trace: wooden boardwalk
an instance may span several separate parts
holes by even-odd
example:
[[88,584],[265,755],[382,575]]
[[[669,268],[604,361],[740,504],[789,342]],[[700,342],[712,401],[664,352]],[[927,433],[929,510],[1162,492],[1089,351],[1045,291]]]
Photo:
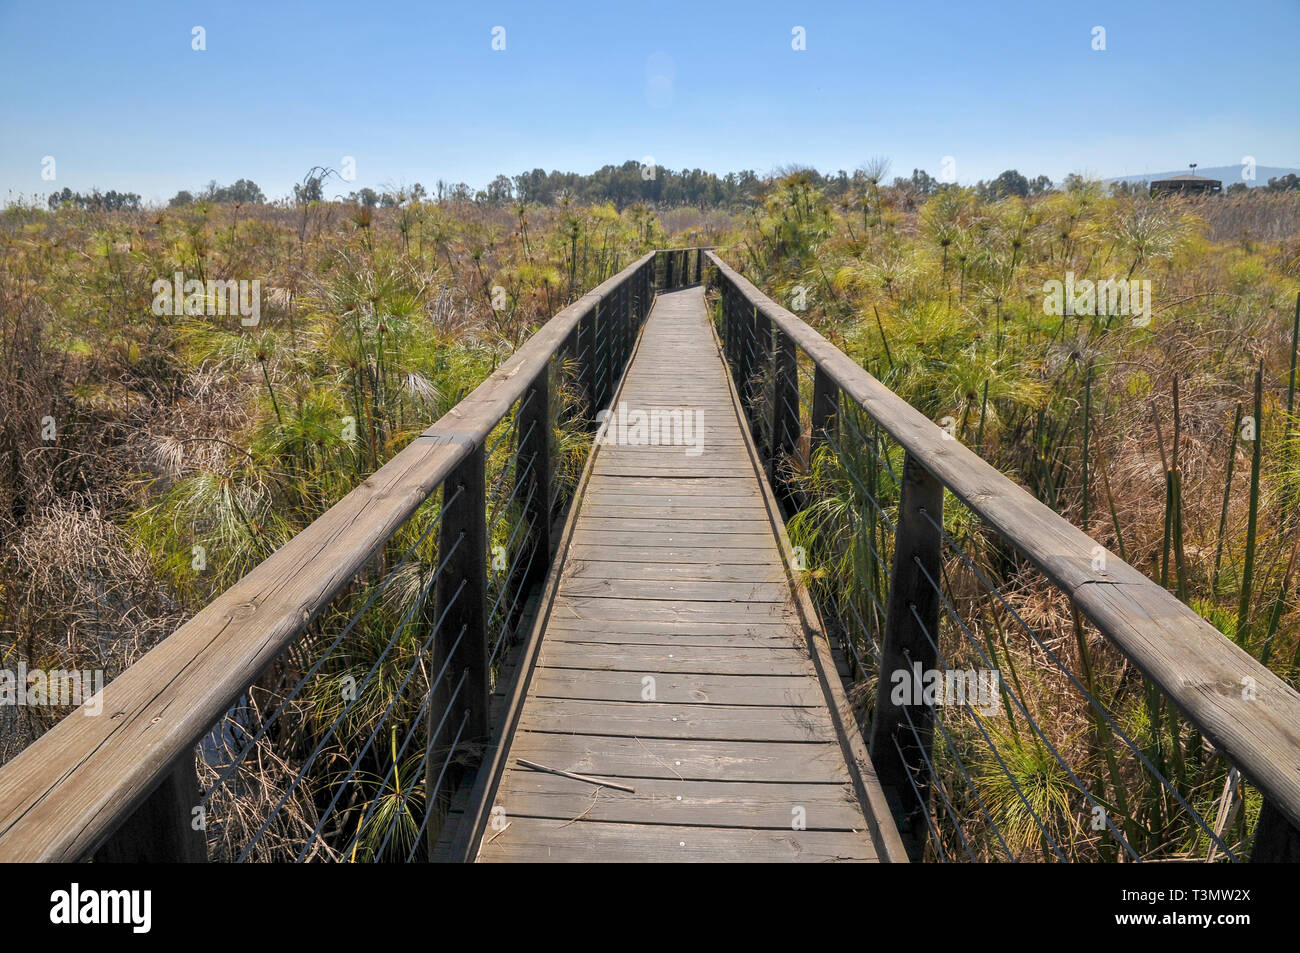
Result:
[[[683,446],[661,433],[658,445],[605,444],[596,450],[514,734],[505,740],[504,770],[491,803],[496,814],[476,849],[479,861],[873,861],[876,851],[786,573],[764,486],[740,424],[725,366],[706,316],[702,290],[694,288],[658,297],[618,399],[626,412],[684,409],[693,428],[677,430]],[[633,793],[523,767],[518,760],[631,786]],[[636,419],[624,416],[634,440]]]

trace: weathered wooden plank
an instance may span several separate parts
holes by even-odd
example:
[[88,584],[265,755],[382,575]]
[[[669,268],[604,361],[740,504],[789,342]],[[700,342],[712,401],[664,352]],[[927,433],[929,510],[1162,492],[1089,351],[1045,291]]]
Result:
[[797,629],[792,629],[787,621],[691,621],[687,623],[649,619],[551,619],[546,628],[546,632],[589,632],[658,634],[670,641],[676,636],[786,636],[798,639]]
[[599,492],[607,489],[612,492],[623,492],[644,487],[668,488],[680,492],[707,490],[712,496],[714,491],[740,491],[753,495],[752,470],[745,474],[736,476],[714,476],[676,471],[663,474],[622,476],[616,475],[605,476],[599,485],[592,488],[592,492]]
[[783,582],[732,582],[701,580],[678,581],[660,580],[634,580],[615,578],[575,578],[567,579],[561,589],[561,595],[568,597],[593,597],[627,599],[710,601],[714,602],[783,603],[788,599],[788,587]]
[[556,819],[518,818],[501,834],[487,836],[479,859],[484,862],[740,862],[866,862],[876,860],[869,838],[855,833],[820,831],[754,831],[728,828],[680,827],[637,824],[611,824],[583,821],[574,824]]
[[533,676],[531,696],[612,701],[642,701],[647,685],[643,678],[653,676],[654,699],[659,702],[767,706],[815,706],[825,704],[816,683],[803,676],[702,675],[671,673],[574,672],[566,669],[538,669]]
[[679,519],[668,516],[657,518],[618,517],[612,518],[583,515],[579,516],[578,531],[582,533],[640,533],[656,535],[668,535],[686,532],[700,534],[751,534],[761,536],[766,528],[770,538],[770,526],[767,522],[752,515],[747,517],[727,519]]
[[[646,501],[641,504],[616,504],[586,499],[582,509],[583,519],[655,519],[668,522],[691,521],[731,521],[762,524],[751,507],[744,507],[744,502],[752,504],[753,500],[721,501],[717,504],[710,501],[705,504],[678,496],[674,498],[640,498]],[[629,501],[635,497],[623,497]],[[733,502],[737,505],[725,505]]]
[[598,560],[576,558],[569,574],[571,583],[587,580],[609,581],[630,580],[652,582],[706,581],[736,583],[785,583],[786,577],[783,568],[772,564],[681,563],[674,561],[643,561],[639,562]]
[[757,550],[765,554],[775,550],[770,533],[730,533],[726,534],[678,531],[662,533],[626,532],[580,528],[575,534],[574,541],[577,546],[629,547],[633,548],[653,546],[676,548],[704,547],[729,550]]
[[712,460],[697,456],[677,454],[675,458],[635,459],[628,455],[618,456],[607,454],[598,454],[595,460],[594,476],[645,476],[680,475],[684,468],[700,476],[750,476],[752,472],[748,463],[741,460]]
[[677,600],[672,601],[609,599],[559,596],[555,601],[552,618],[562,619],[615,620],[632,619],[673,622],[711,621],[732,622],[786,622],[793,625],[794,617],[784,605],[768,603],[740,604]]
[[691,457],[682,452],[664,455],[654,460],[648,457],[637,458],[631,455],[597,454],[594,471],[597,476],[613,475],[652,476],[668,474],[681,475],[685,469],[692,475],[707,476],[740,476],[747,477],[753,473],[747,462],[739,458],[732,460],[711,459],[706,456]]
[[673,645],[669,646],[566,641],[554,642],[547,640],[538,663],[547,667],[599,671],[711,673],[741,675],[815,675],[807,653],[793,648],[786,649]]
[[801,742],[833,742],[835,738],[829,717],[824,710],[804,707],[695,705],[682,703],[581,701],[539,698],[529,705],[520,723],[520,730],[569,734],[586,734],[596,725],[602,735],[620,737]]
[[574,543],[573,554],[576,559],[584,561],[599,561],[603,563],[655,563],[660,565],[701,566],[773,566],[773,550],[766,547],[744,548],[719,548],[708,544],[689,546],[675,545],[670,542],[651,540],[623,545],[602,543],[598,537]]
[[605,787],[598,790],[590,784],[540,772],[512,771],[499,791],[495,804],[503,809],[507,818],[536,817],[568,820],[581,814],[586,821],[688,826],[731,827],[790,831],[797,821],[806,825],[806,830],[861,830],[862,814],[850,785],[786,783],[757,785],[740,782],[645,779],[636,782],[634,794]]
[[690,433],[663,435],[661,443],[603,443],[600,448],[601,454],[610,459],[646,460],[650,461],[661,460],[677,465],[685,465],[693,469],[695,465],[719,461],[744,465],[749,462],[740,438],[722,438],[715,435]]
[[516,734],[511,750],[511,759],[524,759],[574,773],[611,778],[643,778],[713,779],[748,782],[795,781],[806,783],[841,783],[850,780],[838,746],[831,743],[808,743],[641,738],[523,732]]
[[663,647],[667,650],[676,645],[691,645],[710,648],[725,647],[763,649],[804,649],[786,626],[770,627],[761,632],[747,631],[743,634],[703,634],[681,632],[680,627],[672,626],[656,632],[629,632],[613,631],[607,624],[582,630],[565,629],[558,626],[547,628],[547,642],[560,642],[605,643],[615,645],[642,645]]
[[614,495],[633,494],[643,491],[651,495],[692,493],[706,498],[726,497],[734,493],[743,493],[746,499],[753,499],[758,495],[750,477],[714,477],[677,473],[663,476],[629,477],[612,477],[602,480],[600,484],[589,489],[589,493]]
[[602,488],[585,496],[584,504],[590,515],[624,515],[607,511],[654,506],[662,511],[675,511],[679,507],[697,508],[708,511],[752,509],[756,504],[761,505],[761,498],[755,493],[745,493],[740,486],[730,489],[710,490],[679,485],[675,488],[632,488],[611,490]]

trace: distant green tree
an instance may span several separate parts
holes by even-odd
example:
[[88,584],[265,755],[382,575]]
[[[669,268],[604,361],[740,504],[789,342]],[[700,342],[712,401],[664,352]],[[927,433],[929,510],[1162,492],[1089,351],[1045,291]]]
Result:
[[334,174],[332,170],[317,166],[309,170],[301,183],[294,186],[294,200],[296,205],[303,205],[313,202],[324,201],[323,183],[328,176]]
[[504,204],[513,201],[514,193],[514,184],[510,178],[504,175],[497,175],[488,186],[486,192],[486,200],[494,204]]
[[1030,184],[1027,178],[1016,170],[1006,170],[981,189],[977,186],[983,197],[992,200],[997,200],[1013,196],[1026,197],[1030,194]]
[[103,193],[94,188],[89,194],[74,192],[66,187],[59,192],[52,193],[48,199],[49,208],[53,210],[63,207],[70,207],[85,210],[110,211],[129,210],[138,210],[141,205],[141,195],[134,193],[120,193],[114,190]]
[[920,197],[927,197],[938,191],[939,183],[925,170],[914,168],[910,178],[896,177],[892,184],[894,188],[909,191]]

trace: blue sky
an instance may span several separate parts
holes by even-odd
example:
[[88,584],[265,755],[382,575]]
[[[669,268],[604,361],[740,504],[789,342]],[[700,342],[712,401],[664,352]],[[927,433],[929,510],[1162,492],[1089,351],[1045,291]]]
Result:
[[[890,157],[892,178],[920,166],[937,176],[944,156],[953,156],[957,180],[970,183],[1010,167],[1058,180],[1072,170],[1108,176],[1239,163],[1248,154],[1264,166],[1300,166],[1300,2],[1097,2],[742,2],[399,3],[322,0],[308,5],[257,2],[61,3],[56,0],[0,0],[0,193],[47,193],[53,188],[129,190],[162,201],[180,189],[250,177],[272,196],[284,195],[314,164],[339,168],[345,155],[355,157],[357,179],[329,191],[442,179],[482,186],[495,175],[539,167],[589,173],[603,164],[651,156],[661,165],[722,172],[795,163],[851,170],[876,154]],[[55,182],[40,178],[44,156],[55,157]],[[206,51],[192,50],[192,27],[206,30]],[[505,51],[491,49],[493,27],[505,27]],[[1105,27],[1106,50],[1092,50],[1094,26]],[[806,31],[806,50],[790,46],[795,25]]]

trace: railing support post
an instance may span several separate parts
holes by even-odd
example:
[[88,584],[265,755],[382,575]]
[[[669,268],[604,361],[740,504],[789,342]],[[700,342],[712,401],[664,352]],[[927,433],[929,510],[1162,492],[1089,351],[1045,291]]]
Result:
[[95,853],[93,859],[97,863],[206,863],[206,836],[201,825],[195,828],[196,808],[200,807],[201,797],[197,778],[194,752],[188,749],[186,755],[179,759],[163,777],[159,785]]
[[519,460],[516,465],[523,473],[517,495],[520,500],[529,501],[524,509],[524,517],[528,521],[531,551],[528,566],[519,583],[525,590],[545,578],[551,551],[550,500],[551,472],[550,369],[548,364],[537,376],[525,394],[516,427],[521,436]]
[[622,357],[620,371],[625,370],[627,363],[630,358],[635,337],[634,298],[634,290],[629,282],[620,286],[619,293],[620,307],[619,305],[620,325],[622,332]]
[[[752,358],[754,363],[750,370],[758,379],[751,381],[751,419],[754,426],[756,442],[760,444],[760,449],[771,459],[774,445],[769,434],[769,440],[763,441],[762,427],[759,426],[760,418],[753,406],[754,400],[754,391],[757,390],[761,405],[762,391],[768,382],[764,379],[772,368],[772,326],[770,318],[760,310],[755,307],[752,328],[754,345]],[[767,419],[772,420],[770,411]]]
[[886,795],[894,805],[900,832],[912,861],[922,860],[928,827],[927,817],[931,780],[927,763],[932,754],[933,707],[925,704],[922,683],[925,673],[936,667],[940,599],[929,579],[939,580],[941,537],[935,523],[942,525],[943,486],[909,452],[905,458],[897,523],[893,572],[888,602],[876,699],[870,734],[869,753]]
[[581,357],[581,366],[579,372],[588,405],[587,410],[588,420],[594,425],[598,408],[596,386],[596,376],[597,362],[595,318],[596,320],[596,308],[594,307],[579,320],[579,353]]
[[735,345],[736,335],[733,294],[728,284],[724,281],[719,281],[719,296],[722,319],[722,331],[725,355],[728,363],[728,370],[734,377],[737,371],[735,354],[736,350]]
[[[439,640],[444,648],[439,654],[444,659],[449,648],[455,646],[448,674],[452,685],[465,673],[465,683],[457,702],[457,708],[468,712],[462,742],[481,742],[488,736],[488,651],[485,613],[486,573],[485,453],[482,445],[474,447],[444,481],[439,550],[442,572],[436,584],[436,618],[442,620]],[[449,717],[450,737],[455,735],[459,719]]]
[[1300,832],[1290,821],[1269,799],[1264,798],[1255,832],[1250,860],[1254,863],[1300,863]]
[[809,450],[809,465],[816,450],[830,440],[836,439],[839,431],[838,408],[840,396],[838,386],[820,365],[815,365],[813,395],[811,413],[811,428]]
[[801,423],[798,409],[799,399],[796,346],[790,336],[775,328],[775,342],[771,425],[772,429],[772,451],[768,461],[769,481],[782,503],[790,503],[789,487],[781,475],[782,457],[795,455],[801,433]]
[[735,379],[736,389],[744,406],[748,396],[745,388],[746,374],[746,344],[749,333],[747,323],[750,312],[748,303],[733,289],[729,320],[732,338],[733,358],[735,362]]
[[756,315],[756,308],[748,301],[738,301],[739,319],[737,323],[739,356],[739,372],[737,386],[742,405],[752,425],[752,397],[750,385],[755,365],[755,347],[756,335],[755,331]]

